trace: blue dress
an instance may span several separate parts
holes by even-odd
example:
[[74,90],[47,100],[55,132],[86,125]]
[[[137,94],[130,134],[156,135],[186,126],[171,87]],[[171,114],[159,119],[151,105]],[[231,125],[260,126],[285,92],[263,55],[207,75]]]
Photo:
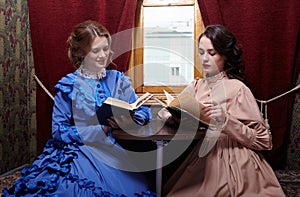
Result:
[[[103,126],[98,123],[96,111],[108,96],[117,98],[132,103],[138,98],[130,84],[130,79],[120,72],[115,70],[106,70],[106,77],[99,80],[84,77],[75,72],[67,75],[61,79],[55,87],[54,105],[52,119],[52,136],[47,142],[42,154],[37,157],[30,167],[22,170],[22,177],[15,182],[13,187],[9,189],[3,189],[2,196],[64,196],[68,197],[79,196],[115,196],[155,196],[155,194],[149,190],[149,186],[143,174],[136,169],[126,152],[121,146],[117,144],[110,131],[106,134],[103,130]],[[152,119],[149,107],[143,106],[135,111],[134,121],[140,125],[144,125]]]

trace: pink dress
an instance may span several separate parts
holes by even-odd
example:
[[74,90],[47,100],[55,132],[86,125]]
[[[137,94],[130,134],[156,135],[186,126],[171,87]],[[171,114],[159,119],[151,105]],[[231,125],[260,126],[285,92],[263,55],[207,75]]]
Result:
[[227,114],[227,118],[219,130],[220,132],[217,137],[208,137],[206,140],[216,141],[210,150],[203,156],[199,157],[199,152],[204,141],[199,142],[187,158],[170,178],[165,185],[163,190],[164,196],[193,197],[204,197],[217,196],[224,197],[231,196],[235,197],[237,196],[250,197],[254,196],[269,197],[285,196],[283,191],[271,167],[259,152],[261,150],[268,150],[272,148],[272,139],[267,125],[265,124],[255,99],[251,92],[241,81],[234,79],[228,79],[224,73],[220,73],[214,77],[194,80],[183,92],[188,92],[194,95],[197,100],[201,102],[211,99],[219,103]]

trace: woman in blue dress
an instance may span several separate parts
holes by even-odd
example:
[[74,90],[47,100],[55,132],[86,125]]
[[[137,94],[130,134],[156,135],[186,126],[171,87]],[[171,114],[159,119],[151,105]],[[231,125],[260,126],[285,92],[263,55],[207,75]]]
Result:
[[76,26],[68,39],[68,55],[71,61],[78,69],[62,78],[55,87],[54,104],[52,118],[52,136],[48,141],[43,151],[32,164],[29,168],[23,169],[21,178],[15,182],[12,188],[3,190],[2,196],[84,196],[152,196],[156,195],[149,190],[149,186],[145,178],[132,163],[125,149],[118,145],[112,135],[112,129],[122,125],[130,124],[132,120],[139,125],[146,125],[151,119],[151,113],[149,107],[143,106],[136,110],[130,119],[123,116],[116,118],[112,117],[108,119],[110,126],[100,125],[97,118],[96,112],[101,106],[107,97],[114,97],[132,103],[138,98],[130,84],[130,79],[120,72],[115,70],[106,70],[107,65],[111,62],[111,36],[104,26],[94,21],[86,21]]

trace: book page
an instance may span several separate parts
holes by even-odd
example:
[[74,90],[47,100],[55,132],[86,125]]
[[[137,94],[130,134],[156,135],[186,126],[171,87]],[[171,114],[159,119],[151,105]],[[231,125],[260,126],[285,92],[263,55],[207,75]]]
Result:
[[156,102],[158,103],[164,107],[167,107],[168,106],[167,102],[161,99],[155,97],[154,100],[158,101]]
[[202,114],[201,112],[204,105],[197,101],[194,96],[193,96],[189,94],[180,94],[179,96],[172,100],[169,106],[178,108],[185,112],[190,114],[191,115],[195,118],[199,120],[208,124],[209,123],[209,119]]
[[167,105],[168,104],[170,104],[173,99],[174,101],[174,97],[169,93],[165,90],[164,91],[166,98]]
[[131,110],[133,110],[133,108],[130,104],[125,101],[110,97],[109,97],[103,102],[109,105],[115,106],[126,109]]
[[105,103],[114,106],[122,108],[129,110],[133,110],[136,109],[142,105],[154,95],[152,94],[147,92],[135,101],[134,103],[130,104],[128,102],[121,100],[115,98],[109,97],[103,102]]
[[130,104],[134,110],[135,109],[136,109],[142,105],[147,101],[154,95],[148,92],[147,92],[144,94],[135,101],[134,103]]

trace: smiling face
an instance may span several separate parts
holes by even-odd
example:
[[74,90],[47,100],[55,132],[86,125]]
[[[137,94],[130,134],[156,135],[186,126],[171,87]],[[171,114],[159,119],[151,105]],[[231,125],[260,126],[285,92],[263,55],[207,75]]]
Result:
[[90,71],[95,72],[100,72],[104,67],[106,69],[108,57],[109,59],[110,49],[109,44],[107,38],[104,36],[96,36],[91,44],[91,48],[90,50],[85,57],[84,62],[83,60],[84,67]]
[[202,69],[204,76],[211,76],[215,75],[224,70],[225,57],[219,54],[214,48],[210,39],[209,40],[206,36],[202,36],[199,42],[198,48],[199,46],[199,51],[200,61],[202,65]]

